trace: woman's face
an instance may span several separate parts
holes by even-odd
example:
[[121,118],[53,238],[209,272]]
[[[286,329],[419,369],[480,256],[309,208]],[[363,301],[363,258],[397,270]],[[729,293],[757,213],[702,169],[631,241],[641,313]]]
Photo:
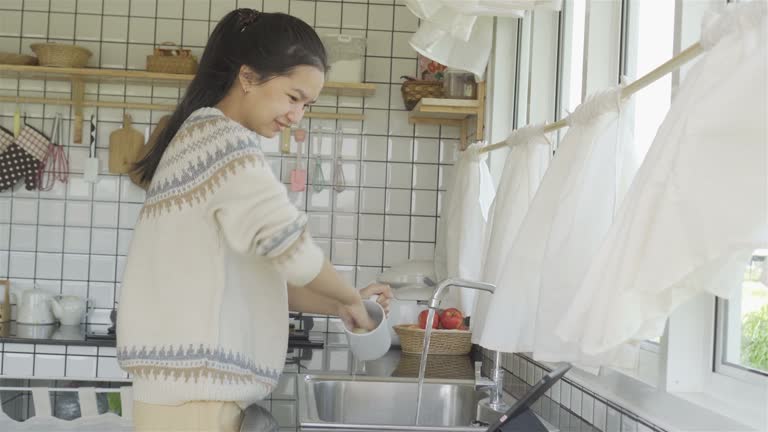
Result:
[[300,122],[308,105],[315,102],[324,84],[324,73],[315,67],[303,65],[295,68],[287,75],[275,77],[261,84],[246,84],[246,92],[243,99],[243,121],[245,126],[262,136],[270,138],[279,134],[282,129]]

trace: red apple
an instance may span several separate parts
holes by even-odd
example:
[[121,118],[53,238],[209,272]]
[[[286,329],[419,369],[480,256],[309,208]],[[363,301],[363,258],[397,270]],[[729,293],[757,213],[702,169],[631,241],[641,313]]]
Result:
[[444,329],[458,329],[463,323],[464,318],[462,312],[455,308],[447,308],[440,316],[440,323]]
[[[418,315],[419,328],[426,329],[426,325],[429,311],[428,309],[420,312],[419,317]],[[433,321],[432,328],[436,329],[439,327],[440,323],[439,315],[436,312]]]

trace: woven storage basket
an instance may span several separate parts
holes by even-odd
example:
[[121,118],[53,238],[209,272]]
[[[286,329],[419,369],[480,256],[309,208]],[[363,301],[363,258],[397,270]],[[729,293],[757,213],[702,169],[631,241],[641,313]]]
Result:
[[160,46],[156,47],[153,54],[147,56],[147,71],[176,74],[195,74],[198,64],[195,57],[191,55],[191,50],[179,48],[176,44],[169,42],[163,42]]
[[14,53],[0,52],[0,64],[17,65],[38,65],[38,58],[28,55],[18,54]]
[[406,76],[402,76],[406,79],[401,86],[401,92],[406,109],[410,111],[414,108],[421,99],[425,97],[430,98],[443,98],[443,83],[440,81],[418,80]]
[[37,43],[29,45],[35,53],[39,60],[39,65],[44,66],[80,68],[85,67],[92,54],[90,50],[79,46],[54,43]]
[[[462,330],[453,330],[433,329],[431,335],[429,350],[429,354],[458,355],[468,354],[471,349],[471,332]],[[415,327],[410,324],[400,324],[393,327],[400,339],[402,352],[413,354],[421,354],[423,349],[423,342],[425,330]]]
[[[451,379],[474,379],[474,371],[470,357],[465,355],[428,355],[425,373],[425,377],[434,379],[438,378]],[[392,376],[399,377],[418,377],[421,355],[402,353],[396,369],[392,372]]]

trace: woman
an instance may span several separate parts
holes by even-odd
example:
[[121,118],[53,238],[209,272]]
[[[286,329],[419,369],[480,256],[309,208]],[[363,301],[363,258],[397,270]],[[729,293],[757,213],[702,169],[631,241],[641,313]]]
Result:
[[362,296],[378,295],[386,309],[391,293],[388,286],[372,285],[358,292],[341,278],[306,231],[306,217],[289,202],[285,188],[270,170],[259,145],[258,135],[272,137],[301,119],[307,106],[319,96],[328,67],[324,48],[316,33],[305,23],[291,16],[239,9],[226,15],[213,30],[193,81],[155,146],[137,165],[137,171],[150,186],[134,232],[123,279],[117,339],[120,366],[133,375],[134,417],[137,430],[238,430],[243,408],[267,396],[274,389],[284,364],[287,347],[288,310],[341,316],[348,325],[370,329],[375,326],[362,304]]

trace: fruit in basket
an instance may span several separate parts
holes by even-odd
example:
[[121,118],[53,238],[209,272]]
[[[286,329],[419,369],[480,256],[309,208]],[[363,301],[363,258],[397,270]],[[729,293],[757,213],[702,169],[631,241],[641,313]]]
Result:
[[454,308],[449,308],[444,310],[440,317],[440,323],[443,329],[459,329],[459,327],[463,325],[464,316],[458,309]]
[[[429,309],[420,312],[418,319],[418,326],[422,329],[426,329],[427,321],[428,317]],[[439,328],[440,324],[439,313],[434,313],[434,319],[432,323],[432,328],[435,329]]]

